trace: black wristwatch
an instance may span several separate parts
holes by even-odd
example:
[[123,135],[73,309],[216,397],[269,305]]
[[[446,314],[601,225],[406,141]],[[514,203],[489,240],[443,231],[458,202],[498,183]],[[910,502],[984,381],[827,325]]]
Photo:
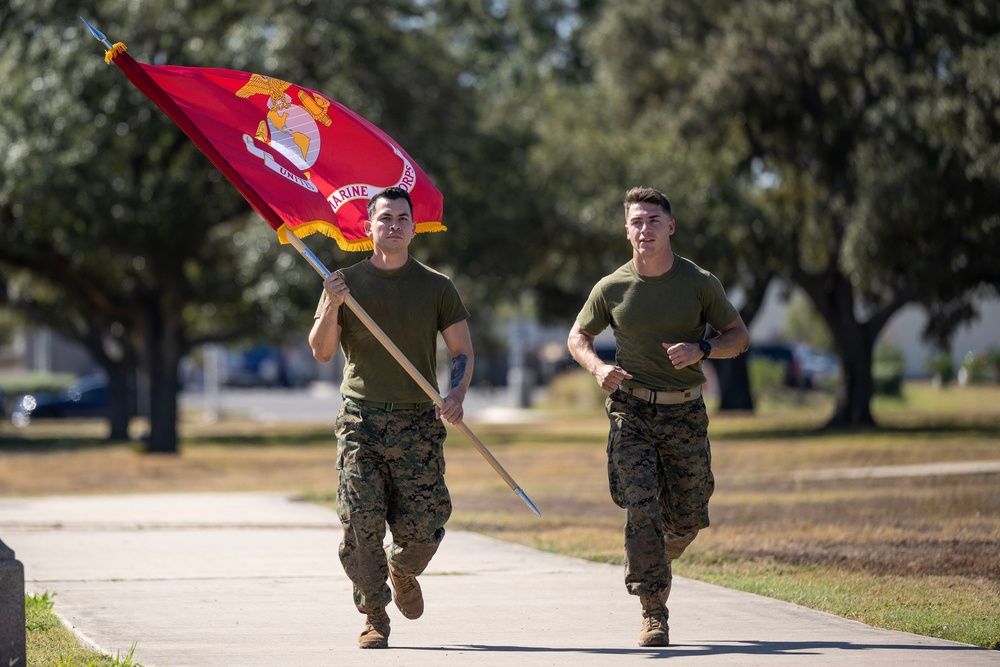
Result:
[[699,348],[703,354],[703,359],[707,359],[712,351],[712,346],[708,341],[704,339],[698,342]]

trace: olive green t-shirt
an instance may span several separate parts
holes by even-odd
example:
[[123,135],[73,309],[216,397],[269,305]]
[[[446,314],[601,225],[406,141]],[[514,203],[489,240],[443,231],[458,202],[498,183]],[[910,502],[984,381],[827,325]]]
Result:
[[700,362],[679,370],[675,370],[662,343],[698,342],[706,335],[706,324],[717,330],[731,324],[738,316],[738,311],[731,305],[719,280],[687,259],[674,255],[674,264],[665,274],[655,277],[641,276],[630,261],[596,284],[576,321],[583,330],[595,337],[611,325],[616,341],[616,364],[634,376],[622,384],[626,387],[641,386],[656,390],[692,389],[706,381]]
[[[374,267],[367,259],[340,271],[355,300],[422,375],[437,389],[437,337],[439,332],[468,318],[468,313],[451,279],[411,258],[401,269],[386,271]],[[341,391],[344,396],[354,399],[381,402],[410,403],[430,400],[427,395],[360,320],[345,304],[338,310],[338,322],[342,328],[340,343],[346,360]],[[315,317],[319,318],[325,305],[326,295],[324,290]]]

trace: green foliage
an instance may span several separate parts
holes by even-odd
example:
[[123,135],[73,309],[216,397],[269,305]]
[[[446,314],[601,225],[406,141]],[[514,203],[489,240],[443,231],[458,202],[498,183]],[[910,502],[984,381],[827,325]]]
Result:
[[955,371],[952,356],[950,352],[938,352],[928,358],[926,364],[927,370],[936,381],[942,384],[949,384],[955,377]]
[[810,300],[801,293],[796,292],[789,301],[786,312],[785,332],[790,340],[807,343],[813,347],[825,351],[833,350],[833,343],[829,327],[823,320]]
[[29,594],[25,596],[25,607],[26,629],[32,632],[47,631],[60,626],[60,622],[53,612],[54,602],[54,593],[44,592],[39,594]]
[[74,375],[62,373],[29,372],[25,373],[0,373],[0,393],[11,395],[47,391],[58,391],[68,389],[76,379]]
[[547,386],[546,395],[546,405],[563,408],[589,408],[601,410],[608,395],[598,384],[592,376],[582,368],[573,368],[554,377]]
[[978,355],[970,351],[964,355],[958,368],[957,377],[960,383],[978,383],[985,380],[987,367],[984,355]]
[[751,389],[759,396],[776,397],[785,391],[784,381],[786,372],[784,363],[763,357],[755,357],[748,362],[748,371]]
[[[84,12],[113,40],[122,39],[142,61],[253,70],[320,89],[383,128],[413,154],[445,194],[446,233],[418,239],[414,254],[454,277],[473,311],[477,344],[501,346],[482,334],[497,324],[501,304],[519,304],[529,291],[542,318],[570,317],[597,278],[625,262],[631,254],[621,230],[621,197],[628,187],[642,183],[667,190],[678,213],[674,247],[743,293],[742,315],[750,323],[773,278],[802,288],[819,317],[798,323],[817,344],[822,320],[845,364],[839,416],[866,416],[869,397],[856,393],[881,327],[905,303],[920,303],[930,315],[929,336],[940,344],[975,314],[975,295],[1000,286],[993,258],[1000,256],[1000,117],[995,73],[1000,67],[1000,20],[987,3],[857,3],[846,0],[570,1],[481,3],[451,0],[334,3],[231,0],[182,11],[167,1],[90,0],[82,6],[14,0],[0,10],[0,106],[17,120],[0,128],[0,271],[29,270],[33,278],[8,297],[18,308],[103,352],[97,341],[112,339],[137,359],[162,359],[166,379],[178,355],[207,340],[305,335],[318,284],[310,269],[277,245],[237,194],[165,117],[100,59],[100,50],[76,17]],[[328,244],[316,252],[333,267],[357,260],[333,253]]]
[[[986,72],[1000,64],[1000,20],[980,2],[947,7],[932,0],[919,0],[911,5],[856,3],[845,0],[788,0],[735,3],[697,3],[645,0],[632,3],[608,3],[582,39],[594,73],[591,104],[581,106],[573,127],[591,126],[591,135],[612,133],[627,146],[619,164],[614,151],[599,166],[622,187],[642,180],[662,184],[681,205],[675,246],[752,296],[774,276],[802,288],[827,327],[846,365],[833,423],[870,424],[870,397],[858,392],[859,379],[871,372],[870,356],[881,327],[906,303],[921,303],[931,316],[927,335],[940,342],[974,314],[977,290],[1000,283],[991,258],[1000,255],[997,212],[1000,201],[996,162],[985,158],[1000,151],[999,90]],[[563,183],[584,182],[593,162],[586,158],[564,162]],[[622,120],[609,126],[598,112],[609,108]]]
[[[170,451],[176,447],[176,367],[182,356],[206,341],[305,338],[318,293],[319,277],[289,249],[278,245],[271,230],[183,134],[115,69],[102,63],[102,47],[93,40],[78,17],[82,12],[113,41],[123,40],[134,57],[145,62],[224,67],[264,73],[320,89],[372,120],[400,141],[434,175],[468,169],[454,161],[469,153],[462,147],[474,117],[457,82],[458,68],[426,32],[411,28],[420,11],[404,1],[327,6],[320,3],[226,2],[184,12],[164,0],[136,4],[125,0],[93,0],[84,7],[17,1],[0,10],[0,73],[5,79],[0,105],[20,121],[0,128],[4,157],[0,159],[0,269],[29,278],[7,288],[4,298],[37,320],[82,343],[104,366],[144,364],[151,390],[151,447]],[[115,340],[125,357],[108,359],[105,342]],[[327,261],[333,268],[345,262],[342,256]]]
[[994,368],[989,359],[986,353],[977,353],[970,351],[963,358],[958,373],[958,377],[963,384],[974,383],[982,383],[994,380],[993,373]]
[[16,311],[9,308],[0,306],[0,353],[7,346],[14,342],[16,333],[23,329],[23,320]]
[[883,345],[876,350],[873,361],[872,375],[875,387],[875,394],[892,397],[900,397],[902,393],[903,380],[905,373],[905,356],[901,348],[890,345]]

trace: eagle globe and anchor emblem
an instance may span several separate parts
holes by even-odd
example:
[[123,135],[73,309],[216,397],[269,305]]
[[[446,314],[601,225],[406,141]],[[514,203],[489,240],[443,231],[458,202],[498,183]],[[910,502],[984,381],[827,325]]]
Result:
[[[236,92],[237,97],[246,98],[260,94],[268,96],[266,118],[259,123],[254,138],[278,151],[309,178],[309,170],[319,157],[321,146],[321,140],[317,120],[329,127],[332,122],[327,112],[330,102],[317,95],[311,96],[301,89],[298,94],[301,105],[293,104],[291,96],[286,93],[291,83],[253,73],[248,82]],[[254,147],[248,135],[243,135],[249,151],[269,160]]]
[[[320,192],[311,181],[309,170],[320,156],[321,140],[318,122],[329,128],[333,122],[328,113],[331,102],[318,94],[299,89],[297,96],[300,104],[294,104],[291,96],[286,91],[292,84],[281,80],[253,73],[248,82],[235,92],[238,97],[247,98],[257,95],[268,96],[266,118],[258,124],[254,137],[244,134],[244,142],[248,151],[262,159],[267,167],[284,177],[313,192]],[[374,193],[392,185],[411,190],[415,184],[416,174],[408,159],[389,143],[389,148],[402,162],[401,176],[396,183],[380,186],[361,183],[341,187],[326,197],[335,212],[348,200],[367,199]],[[291,172],[276,162],[271,154],[260,149],[254,143],[254,139],[275,149],[300,170],[305,178]]]

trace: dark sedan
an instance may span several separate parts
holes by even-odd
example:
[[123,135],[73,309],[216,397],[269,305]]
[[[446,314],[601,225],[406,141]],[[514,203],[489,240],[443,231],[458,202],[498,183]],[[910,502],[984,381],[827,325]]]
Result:
[[27,426],[32,418],[59,418],[106,417],[108,413],[108,390],[106,378],[100,376],[86,376],[64,391],[58,392],[38,392],[34,394],[27,394],[16,400],[12,410],[11,420],[14,425],[20,427]]

